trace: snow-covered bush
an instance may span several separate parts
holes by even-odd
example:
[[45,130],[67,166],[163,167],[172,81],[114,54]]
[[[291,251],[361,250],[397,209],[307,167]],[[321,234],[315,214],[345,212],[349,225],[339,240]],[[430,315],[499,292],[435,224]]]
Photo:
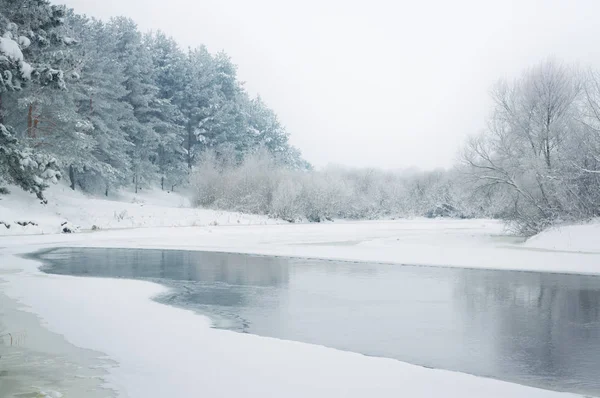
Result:
[[424,216],[469,217],[478,214],[474,211],[467,212],[469,197],[462,193],[463,186],[458,183],[459,173],[441,172],[397,173],[374,170],[358,170],[339,167],[330,167],[320,171],[298,170],[292,169],[277,161],[276,157],[265,151],[260,151],[248,156],[240,163],[208,151],[195,169],[191,179],[194,203],[199,206],[259,214],[263,214],[293,222],[300,220],[319,222],[337,218],[352,219],[372,219],[384,217]]
[[295,222],[302,219],[305,215],[304,211],[305,209],[301,199],[302,186],[296,181],[289,179],[282,179],[276,187],[273,193],[273,197],[271,205],[271,214],[273,217],[282,219],[291,222]]

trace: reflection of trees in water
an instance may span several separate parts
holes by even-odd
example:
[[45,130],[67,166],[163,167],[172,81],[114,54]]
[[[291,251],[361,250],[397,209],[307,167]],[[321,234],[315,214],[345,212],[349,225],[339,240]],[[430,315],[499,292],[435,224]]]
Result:
[[65,274],[133,278],[160,278],[165,279],[224,283],[238,285],[265,286],[278,286],[287,284],[289,280],[289,267],[288,260],[280,258],[220,253],[146,249],[61,249],[53,255],[43,257],[52,264],[48,272]]
[[485,340],[492,344],[497,361],[496,366],[505,374],[519,376],[526,375],[546,377],[549,384],[558,377],[580,383],[584,380],[597,384],[593,387],[598,391],[600,384],[593,375],[598,373],[600,366],[600,278],[582,276],[518,272],[503,272],[463,270],[455,283],[455,302],[460,304],[464,313],[466,333],[481,333],[481,326],[485,325],[487,335]]
[[397,265],[371,263],[336,260],[315,259],[305,258],[287,258],[288,264],[304,271],[313,271],[326,276],[337,276],[364,277],[371,277],[376,276],[390,267],[397,267]]
[[[171,279],[183,279],[207,282],[217,282],[235,285],[247,285],[251,286],[274,287],[287,284],[289,280],[289,265],[286,259],[267,257],[233,254],[202,252],[191,252],[179,251],[175,252],[161,251],[164,257],[163,264],[179,264],[186,271],[185,278],[178,278],[174,275],[167,275]],[[170,267],[174,272],[178,272],[176,267]]]

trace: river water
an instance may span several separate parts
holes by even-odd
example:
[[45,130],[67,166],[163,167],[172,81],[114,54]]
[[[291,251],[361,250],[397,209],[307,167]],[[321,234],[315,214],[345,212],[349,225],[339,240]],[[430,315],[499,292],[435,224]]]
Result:
[[419,365],[463,372],[544,388],[600,396],[600,277],[578,275],[357,263],[190,251],[158,250],[69,248],[51,250],[37,255],[46,265],[41,269],[49,273],[82,276],[141,279],[154,281],[172,288],[171,292],[156,299],[161,302],[190,309],[209,316],[216,327],[260,335],[317,344],[367,355],[392,358]]

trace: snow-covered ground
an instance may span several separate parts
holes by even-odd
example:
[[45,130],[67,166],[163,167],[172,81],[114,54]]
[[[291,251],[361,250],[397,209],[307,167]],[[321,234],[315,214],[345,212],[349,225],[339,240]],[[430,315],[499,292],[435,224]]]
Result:
[[[139,195],[128,191],[121,192],[110,200],[88,196],[78,191],[73,191],[64,184],[52,185],[45,193],[49,203],[43,206],[34,195],[23,192],[17,188],[11,189],[11,194],[0,196],[0,235],[46,234],[59,233],[62,229],[61,225],[66,222],[84,231],[98,228],[103,230],[113,229],[173,226],[240,225],[257,224],[272,224],[277,222],[266,217],[229,212],[190,208],[189,200],[178,193],[156,190],[140,191]],[[2,222],[11,225],[8,229]],[[27,224],[31,221],[37,225]]]
[[549,229],[529,239],[524,245],[529,248],[540,248],[540,249],[588,253],[596,253],[600,252],[600,219],[596,219],[586,224],[578,225],[568,225]]
[[412,220],[350,222],[339,222],[323,224],[301,224],[189,227],[173,228],[154,228],[111,230],[66,235],[22,236],[7,236],[0,239],[0,246],[24,246],[33,250],[38,247],[68,246],[156,248],[201,250],[357,261],[384,262],[388,263],[557,272],[600,274],[600,248],[587,247],[585,251],[567,250],[566,244],[558,249],[551,244],[531,247],[521,239],[506,235],[500,222],[485,220],[438,220],[416,219]]
[[[39,316],[41,324],[76,346],[104,353],[118,365],[98,370],[98,374],[123,397],[171,397],[204,396],[361,397],[367,395],[382,397],[555,397],[566,395],[503,382],[440,370],[427,369],[388,359],[374,358],[317,346],[213,329],[208,319],[184,310],[163,305],[148,299],[164,291],[164,287],[140,281],[78,278],[40,273],[37,262],[16,255],[48,247],[79,246],[176,248],[351,260],[450,266],[537,270],[582,273],[600,273],[600,248],[595,248],[592,237],[585,246],[567,245],[553,230],[526,243],[505,234],[501,223],[487,220],[410,220],[309,224],[265,225],[272,220],[259,217],[239,216],[244,222],[219,222],[230,214],[159,205],[113,202],[97,200],[88,205],[84,197],[57,206],[51,215],[37,218],[35,211],[30,214],[41,226],[65,219],[82,226],[94,216],[104,230],[81,233],[0,237],[0,281],[0,292],[18,301],[23,308]],[[112,229],[111,210],[138,208],[139,214],[171,214],[181,211],[182,220],[190,222],[184,214],[221,214],[216,226],[207,221],[203,227]],[[593,224],[568,229],[573,241],[598,231]],[[132,218],[132,225],[156,226],[177,219],[166,215],[161,224],[140,223],[146,217]],[[4,209],[1,218],[15,214],[6,198],[0,202]],[[57,382],[56,389],[72,397],[73,387]],[[86,212],[77,219],[78,209]]]

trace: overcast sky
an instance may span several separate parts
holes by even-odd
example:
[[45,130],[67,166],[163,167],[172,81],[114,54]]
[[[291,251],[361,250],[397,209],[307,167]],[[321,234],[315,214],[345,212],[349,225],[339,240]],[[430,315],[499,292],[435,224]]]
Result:
[[101,18],[123,15],[133,18],[142,30],[159,29],[174,37],[184,47],[204,44],[212,51],[225,50],[238,66],[238,74],[251,94],[259,93],[271,108],[275,110],[291,135],[291,142],[301,149],[306,159],[319,167],[329,163],[390,168],[420,167],[426,169],[451,166],[465,137],[481,130],[489,107],[488,93],[491,85],[501,77],[511,77],[550,56],[582,66],[600,65],[599,36],[600,0],[361,0],[307,0],[297,1],[271,0],[54,0],[75,8],[78,12]]

